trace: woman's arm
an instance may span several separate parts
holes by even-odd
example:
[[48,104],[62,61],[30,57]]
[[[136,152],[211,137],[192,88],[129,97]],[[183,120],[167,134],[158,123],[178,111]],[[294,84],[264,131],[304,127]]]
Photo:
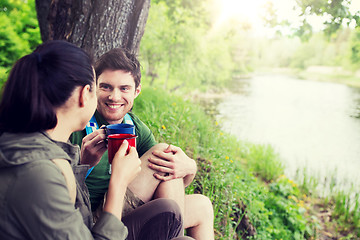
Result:
[[[91,231],[84,223],[83,216],[77,208],[71,202],[68,188],[64,177],[58,167],[48,160],[25,164],[19,174],[19,178],[12,185],[7,197],[9,203],[9,224],[20,227],[23,239],[125,239],[127,235],[127,229],[119,219],[110,213],[104,215]],[[90,210],[86,213],[91,215]]]
[[126,153],[128,148],[128,142],[125,140],[119,149],[114,158],[111,166],[112,170],[110,181],[105,204],[104,207],[104,211],[114,214],[120,221],[122,216],[123,202],[126,190],[126,189],[129,184],[141,170],[140,166],[141,162],[138,156],[136,149],[133,147],[131,147],[128,154]]

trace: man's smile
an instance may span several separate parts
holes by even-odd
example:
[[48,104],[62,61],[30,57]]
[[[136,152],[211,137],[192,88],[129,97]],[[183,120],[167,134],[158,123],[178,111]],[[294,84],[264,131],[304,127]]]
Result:
[[121,107],[125,105],[126,104],[111,104],[107,103],[106,105],[110,108],[112,109],[116,109]]

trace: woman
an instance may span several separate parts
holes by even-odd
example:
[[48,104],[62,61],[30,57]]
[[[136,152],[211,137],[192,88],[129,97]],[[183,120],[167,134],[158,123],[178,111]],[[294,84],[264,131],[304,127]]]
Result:
[[[93,68],[88,55],[78,47],[63,41],[50,41],[39,46],[33,53],[23,57],[14,66],[5,87],[0,106],[0,239],[126,239],[128,230],[121,221],[122,203],[127,186],[140,170],[140,162],[135,148],[131,148],[128,154],[126,154],[128,143],[124,142],[113,160],[111,177],[104,211],[93,227],[88,194],[84,181],[89,165],[79,165],[79,148],[67,142],[71,133],[83,129],[95,111],[97,102]],[[171,202],[167,201],[156,204],[168,204],[173,221],[167,221],[167,238],[175,237],[180,232],[182,225],[178,207]],[[157,222],[163,215],[159,213],[153,213],[143,218],[147,220],[136,226],[129,220],[128,227],[131,232],[139,232],[143,236],[147,226],[155,227],[148,222]]]

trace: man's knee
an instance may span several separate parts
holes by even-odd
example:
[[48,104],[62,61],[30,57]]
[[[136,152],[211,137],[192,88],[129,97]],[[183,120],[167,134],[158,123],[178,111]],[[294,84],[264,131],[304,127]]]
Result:
[[171,239],[174,240],[194,240],[194,238],[187,236],[180,236],[182,237],[178,237]]
[[140,158],[142,162],[142,172],[150,172],[152,177],[152,174],[156,172],[157,171],[151,170],[153,169],[148,168],[148,163],[149,165],[148,159],[153,156],[153,151],[164,151],[168,146],[169,145],[164,143],[160,143],[155,145],[142,155]]
[[164,151],[169,145],[170,144],[163,143],[159,143],[155,145],[146,152],[151,152],[155,150],[162,151]]
[[189,209],[194,211],[198,211],[201,212],[202,217],[200,218],[204,219],[206,219],[205,218],[210,220],[214,218],[213,213],[213,206],[211,201],[207,196],[200,194],[193,194],[191,195],[186,195],[187,198],[186,205],[188,205]]
[[153,217],[146,222],[143,227],[139,235],[139,239],[147,239],[151,234],[154,238],[148,238],[150,239],[170,239],[178,236],[183,233],[183,218],[181,215],[180,209],[178,205],[175,201],[168,199],[157,199],[152,201],[151,202],[152,206],[151,207],[153,211]]
[[204,195],[198,194],[198,198],[199,200],[197,201],[200,201],[200,205],[203,206],[204,210],[204,213],[208,214],[207,215],[207,217],[209,217],[213,218],[213,206],[211,201],[208,197]]
[[170,213],[174,215],[175,217],[176,218],[181,220],[182,221],[181,211],[179,205],[174,200],[162,198],[160,198],[158,199],[152,200],[152,204],[154,204],[154,208],[159,209],[159,213],[162,212],[166,213]]
[[142,169],[146,168],[147,169],[143,172],[147,172],[151,174],[152,177],[154,173],[157,173],[163,176],[166,174],[164,173],[153,170],[148,167],[149,162],[148,159],[152,157],[156,158],[157,157],[153,155],[153,151],[164,151],[167,147],[168,149],[169,144],[163,143],[159,143],[155,145],[142,155],[140,158],[142,162]]

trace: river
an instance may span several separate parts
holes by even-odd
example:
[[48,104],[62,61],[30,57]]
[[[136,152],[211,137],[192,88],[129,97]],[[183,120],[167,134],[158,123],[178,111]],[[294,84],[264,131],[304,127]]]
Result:
[[224,98],[217,106],[218,118],[223,130],[236,136],[241,140],[245,140],[259,144],[271,144],[278,153],[285,166],[285,174],[291,178],[295,178],[296,170],[305,168],[311,175],[323,180],[327,178],[335,177],[338,186],[349,186],[353,183],[360,186],[359,172],[360,168],[360,89],[354,88],[339,84],[298,79],[288,76],[267,74],[269,75],[256,75],[250,79],[236,80],[236,92]]

